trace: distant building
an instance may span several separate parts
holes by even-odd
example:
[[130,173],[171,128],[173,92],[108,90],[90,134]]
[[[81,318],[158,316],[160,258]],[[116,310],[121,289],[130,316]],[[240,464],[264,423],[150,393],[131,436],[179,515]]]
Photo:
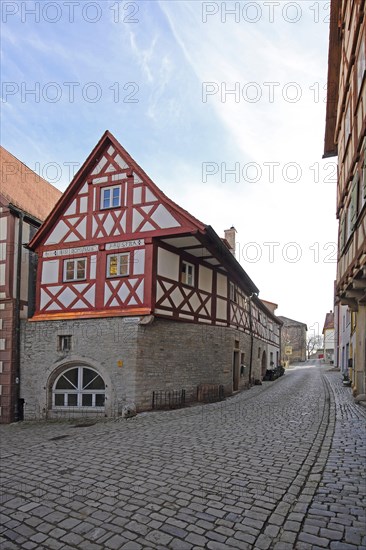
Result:
[[283,323],[281,330],[281,358],[282,362],[289,362],[290,364],[296,362],[301,362],[306,360],[306,346],[307,324],[282,316],[277,316]]
[[42,222],[47,216],[61,195],[60,191],[55,188],[31,170],[5,149],[0,146],[1,176],[0,203],[0,324],[1,331],[0,346],[0,423],[7,423],[20,419],[22,409],[19,402],[19,386],[20,378],[19,363],[20,341],[20,321],[32,313],[34,303],[35,269],[36,256],[23,248],[23,244],[31,239]]
[[265,300],[261,299],[262,303],[274,314],[275,314],[275,312],[278,308],[278,304],[276,304],[272,302]]
[[331,310],[326,316],[322,332],[323,336],[324,358],[325,362],[334,363],[335,334],[334,327],[334,314]]
[[351,357],[349,350],[348,359],[352,359],[351,377],[354,392],[364,394],[366,386],[366,243],[365,235],[366,217],[366,80],[366,45],[365,4],[364,0],[331,0],[328,73],[328,89],[324,153],[324,158],[338,156],[337,209],[337,219],[339,220],[336,292],[337,303],[350,309],[354,314],[354,343]]
[[350,310],[349,306],[337,304],[335,305],[334,320],[335,343],[334,358],[334,364],[341,369],[342,373],[349,376],[352,379],[354,379],[354,374],[353,353],[355,345],[356,323],[356,313]]

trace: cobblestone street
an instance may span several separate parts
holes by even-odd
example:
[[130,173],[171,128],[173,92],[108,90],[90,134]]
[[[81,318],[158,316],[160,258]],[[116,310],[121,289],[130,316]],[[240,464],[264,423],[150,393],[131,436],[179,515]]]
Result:
[[76,422],[20,423],[1,427],[2,455],[1,550],[28,549],[137,550],[143,548],[187,550],[194,549],[248,549],[303,550],[325,548],[344,550],[366,549],[365,516],[366,475],[365,410],[354,403],[350,388],[343,388],[340,373],[315,366],[287,371],[284,377],[236,395],[223,402],[166,412],[144,413],[128,420],[109,420],[82,427],[75,426]]

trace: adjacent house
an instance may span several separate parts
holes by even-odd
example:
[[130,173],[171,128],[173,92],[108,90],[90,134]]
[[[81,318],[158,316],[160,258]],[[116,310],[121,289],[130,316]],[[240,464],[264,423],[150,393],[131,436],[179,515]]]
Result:
[[334,323],[334,314],[331,310],[326,316],[322,332],[323,336],[324,356],[324,360],[330,363],[334,363],[335,334]]
[[335,357],[334,362],[335,366],[339,367],[342,373],[354,380],[353,363],[353,352],[355,336],[356,318],[356,314],[350,310],[348,306],[337,304],[335,305],[334,320],[335,346],[334,355]]
[[45,222],[30,241],[29,248],[38,255],[35,313],[31,318],[23,323],[23,342],[21,358],[21,396],[25,401],[25,418],[47,418],[62,415],[98,414],[117,415],[126,404],[133,402],[139,411],[152,408],[152,392],[183,390],[192,401],[202,385],[222,385],[226,395],[249,386],[256,379],[260,380],[270,364],[279,354],[281,321],[258,298],[259,290],[235,258],[235,228],[228,230],[223,241],[215,232],[167,197],[123,148],[108,130],[91,153]]
[[343,306],[347,306],[354,315],[354,339],[351,374],[354,393],[365,394],[366,356],[366,170],[366,53],[365,0],[331,0],[331,7],[329,47],[327,110],[325,133],[324,158],[338,156],[337,207],[337,217],[339,221],[336,296],[337,303]]
[[307,324],[282,316],[277,317],[282,321],[283,325],[281,331],[281,362],[289,364],[297,362],[302,362],[306,360],[306,346]]
[[20,337],[20,319],[26,319],[34,306],[35,264],[36,256],[23,248],[23,244],[33,237],[37,229],[61,196],[61,192],[48,183],[5,149],[0,146],[1,174],[0,207],[0,324],[1,331],[0,346],[0,423],[8,423],[22,418],[22,407],[19,401],[20,373],[19,352],[21,344]]

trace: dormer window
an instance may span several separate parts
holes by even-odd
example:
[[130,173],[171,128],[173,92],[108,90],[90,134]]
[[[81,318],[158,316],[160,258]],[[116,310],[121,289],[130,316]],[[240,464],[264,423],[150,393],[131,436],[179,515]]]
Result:
[[110,187],[103,187],[101,190],[101,200],[100,209],[104,209],[122,206],[121,205],[121,186],[112,186]]

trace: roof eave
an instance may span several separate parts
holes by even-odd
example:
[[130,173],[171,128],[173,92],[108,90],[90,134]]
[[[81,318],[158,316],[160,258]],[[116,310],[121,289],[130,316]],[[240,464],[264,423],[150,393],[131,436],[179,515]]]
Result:
[[327,93],[326,121],[325,126],[324,153],[322,158],[327,158],[337,156],[338,150],[336,139],[337,110],[338,104],[339,73],[341,54],[341,38],[339,30],[339,17],[341,5],[341,0],[332,0],[331,3],[328,62]]

